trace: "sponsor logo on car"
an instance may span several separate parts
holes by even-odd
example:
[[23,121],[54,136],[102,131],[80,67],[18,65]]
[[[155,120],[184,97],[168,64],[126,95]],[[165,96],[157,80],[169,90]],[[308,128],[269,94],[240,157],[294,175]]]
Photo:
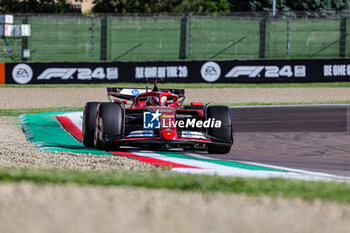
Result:
[[144,131],[143,134],[143,136],[148,137],[154,136],[154,135],[153,131]]
[[173,118],[175,116],[171,115],[162,114],[161,117],[162,118]]
[[139,94],[139,90],[137,89],[133,89],[132,91],[132,95],[136,96],[137,95]]
[[200,72],[203,79],[208,82],[214,82],[220,77],[221,73],[221,69],[220,67],[217,63],[213,62],[207,62],[202,65],[201,70]]
[[265,78],[270,78],[291,77],[306,77],[306,66],[304,65],[296,65],[294,66],[286,65],[281,68],[277,66],[236,66],[231,69],[225,76],[227,78],[237,78],[241,76],[245,76],[250,78],[254,78],[261,77],[262,75],[263,70],[264,72],[263,74]]
[[190,114],[176,114],[176,118],[185,118],[192,117],[192,115]]
[[203,139],[208,139],[205,136],[202,132],[194,131],[182,131],[181,137],[184,138],[188,138]]
[[146,91],[146,89],[136,89],[124,88],[120,90],[119,93],[119,94],[124,95],[130,95],[135,96],[141,93],[145,93]]
[[135,130],[137,131],[133,131],[129,133],[126,137],[128,138],[137,137],[152,137],[154,136],[154,132],[151,130]]
[[163,113],[169,113],[174,111],[170,109],[169,109],[160,109],[160,112]]
[[182,133],[182,137],[185,138],[192,138],[192,134],[188,131],[186,131]]
[[25,84],[29,83],[32,79],[33,75],[33,71],[31,67],[29,65],[25,64],[18,64],[13,68],[12,72],[12,76],[14,81],[19,84]]

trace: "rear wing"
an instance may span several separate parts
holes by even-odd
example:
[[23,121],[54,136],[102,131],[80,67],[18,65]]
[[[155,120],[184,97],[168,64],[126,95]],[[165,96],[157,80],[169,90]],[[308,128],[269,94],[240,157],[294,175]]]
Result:
[[121,88],[111,87],[107,87],[107,94],[114,97],[126,100],[132,100],[139,94],[147,92],[146,88]]
[[[107,91],[108,95],[118,98],[126,100],[132,100],[138,95],[142,93],[150,92],[151,90],[152,89],[140,88],[123,88],[111,87],[107,87]],[[185,93],[185,90],[183,89],[160,89],[159,91],[163,92],[167,92],[175,94],[179,96],[180,97],[184,97]]]

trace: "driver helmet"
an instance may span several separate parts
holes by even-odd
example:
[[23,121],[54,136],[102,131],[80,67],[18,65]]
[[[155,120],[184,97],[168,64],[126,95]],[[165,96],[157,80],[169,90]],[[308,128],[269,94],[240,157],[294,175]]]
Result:
[[159,105],[159,98],[155,96],[151,96],[150,99],[150,104],[153,105]]
[[162,96],[160,100],[160,105],[162,106],[166,106],[167,104],[167,97],[166,96]]

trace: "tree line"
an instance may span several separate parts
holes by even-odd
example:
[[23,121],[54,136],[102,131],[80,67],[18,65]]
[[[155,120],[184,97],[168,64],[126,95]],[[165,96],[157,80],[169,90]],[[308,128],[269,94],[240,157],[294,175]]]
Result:
[[0,12],[3,13],[65,13],[76,12],[75,8],[66,0],[0,0]]
[[[272,0],[94,0],[95,5],[92,10],[93,13],[119,13],[123,14],[130,13],[140,13],[144,14],[151,13],[219,13],[242,12],[256,12],[271,11],[272,7]],[[0,0],[0,12],[5,13],[65,13],[76,12],[76,10],[68,0]],[[276,0],[276,11],[282,11],[323,12],[334,11],[338,12],[346,10],[350,10],[348,0]]]

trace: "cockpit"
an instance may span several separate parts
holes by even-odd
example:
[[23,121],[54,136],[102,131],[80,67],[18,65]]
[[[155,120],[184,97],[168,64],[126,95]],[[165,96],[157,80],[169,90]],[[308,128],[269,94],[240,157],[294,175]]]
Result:
[[164,106],[179,107],[177,102],[178,98],[177,96],[171,93],[149,93],[142,95],[142,94],[138,96],[135,100],[135,107],[155,106]]

